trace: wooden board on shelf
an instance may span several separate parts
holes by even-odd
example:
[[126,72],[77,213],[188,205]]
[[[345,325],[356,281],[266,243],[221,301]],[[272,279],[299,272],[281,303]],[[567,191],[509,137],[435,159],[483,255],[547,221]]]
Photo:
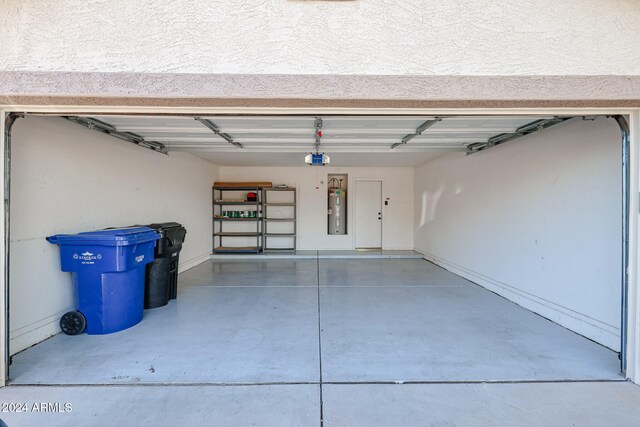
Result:
[[272,182],[232,182],[216,181],[213,185],[217,188],[239,188],[260,187],[272,187]]

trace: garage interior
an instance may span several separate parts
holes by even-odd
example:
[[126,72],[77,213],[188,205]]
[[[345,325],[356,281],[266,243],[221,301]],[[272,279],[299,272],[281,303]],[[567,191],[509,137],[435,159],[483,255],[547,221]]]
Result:
[[[624,380],[618,355],[621,345],[622,179],[620,129],[614,118],[602,116],[339,116],[302,114],[298,116],[238,115],[192,116],[97,115],[83,116],[27,116],[16,121],[12,134],[10,308],[10,384],[280,384],[300,387],[292,400],[338,384]],[[59,333],[59,316],[75,307],[70,274],[60,272],[58,248],[44,241],[47,235],[174,220],[188,228],[181,258],[178,298],[164,307],[147,310],[141,323],[117,334],[68,336]],[[267,181],[296,188],[295,252],[211,254],[216,245],[213,182]],[[327,233],[328,197],[331,176],[341,177],[346,193],[346,234]],[[368,202],[356,199],[372,181],[379,211],[379,230],[357,211]],[[329,166],[307,166],[304,156],[317,152],[330,156]],[[276,212],[287,216],[285,205]]]

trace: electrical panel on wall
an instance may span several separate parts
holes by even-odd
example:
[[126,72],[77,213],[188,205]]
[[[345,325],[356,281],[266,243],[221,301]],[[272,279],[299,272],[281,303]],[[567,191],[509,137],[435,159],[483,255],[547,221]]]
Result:
[[328,177],[328,227],[328,235],[347,235],[347,198],[348,174],[329,174]]

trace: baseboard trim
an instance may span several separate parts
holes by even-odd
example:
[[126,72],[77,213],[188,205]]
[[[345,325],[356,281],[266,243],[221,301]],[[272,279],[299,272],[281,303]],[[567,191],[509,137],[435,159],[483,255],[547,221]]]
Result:
[[211,257],[211,253],[207,253],[202,255],[201,255],[186,261],[180,262],[178,269],[179,273],[186,271],[204,262],[208,261]]
[[615,351],[619,351],[620,341],[620,329],[594,319],[551,302],[519,290],[507,284],[428,253],[415,249],[418,252],[423,254],[425,259],[449,271],[473,282],[515,303],[556,323],[587,338],[597,342]]

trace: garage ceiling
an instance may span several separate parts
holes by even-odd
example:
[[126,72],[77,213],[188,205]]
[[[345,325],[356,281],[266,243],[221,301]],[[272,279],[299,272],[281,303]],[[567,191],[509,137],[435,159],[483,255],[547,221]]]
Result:
[[255,166],[303,166],[303,154],[314,151],[317,119],[320,118],[322,135],[318,151],[331,155],[331,166],[415,166],[444,153],[454,151],[464,152],[470,144],[485,143],[496,135],[512,133],[522,126],[552,116],[498,116],[456,117],[414,116],[208,116],[197,117],[145,116],[90,116],[111,125],[118,131],[136,134],[148,141],[161,143],[170,151],[185,151],[220,165]]

